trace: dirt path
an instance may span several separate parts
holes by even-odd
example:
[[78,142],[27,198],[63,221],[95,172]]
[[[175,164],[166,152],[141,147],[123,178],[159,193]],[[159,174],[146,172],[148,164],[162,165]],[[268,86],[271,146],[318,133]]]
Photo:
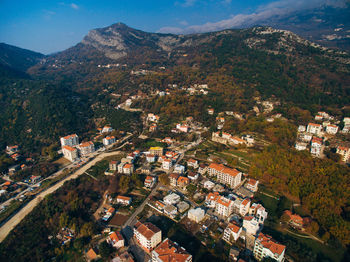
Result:
[[99,161],[106,157],[117,155],[121,153],[120,151],[115,151],[117,152],[103,153],[101,154],[72,174],[39,194],[32,200],[26,205],[0,228],[0,242],[2,242],[15,226],[21,222],[23,218],[31,212],[41,201],[45,197],[50,194],[54,192],[62,186],[65,182],[70,180],[75,179],[86,172],[90,168],[94,165]]

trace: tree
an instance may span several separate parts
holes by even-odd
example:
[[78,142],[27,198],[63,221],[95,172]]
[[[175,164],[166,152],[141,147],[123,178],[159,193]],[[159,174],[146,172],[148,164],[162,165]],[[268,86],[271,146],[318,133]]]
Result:
[[99,250],[100,254],[102,257],[103,258],[107,258],[114,252],[114,248],[105,241],[103,241],[99,246]]
[[123,177],[122,175],[119,181],[119,186],[120,190],[124,191],[122,192],[127,192],[129,190],[130,186],[130,182],[131,180],[129,176],[127,176],[123,175]]
[[170,184],[170,180],[167,174],[165,172],[163,175],[162,173],[159,177],[160,184],[161,183],[164,185],[168,185]]
[[190,185],[187,185],[186,189],[188,193],[189,193],[192,197],[195,192],[197,188],[197,186],[193,184],[188,184]]

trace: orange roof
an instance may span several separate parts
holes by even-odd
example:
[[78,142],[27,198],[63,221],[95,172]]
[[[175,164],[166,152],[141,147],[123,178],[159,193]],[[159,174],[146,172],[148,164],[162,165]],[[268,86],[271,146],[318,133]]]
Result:
[[343,151],[347,151],[350,149],[348,147],[340,146],[338,146],[338,149]]
[[331,125],[329,125],[326,127],[338,128],[338,126],[330,124]]
[[8,181],[3,184],[4,186],[8,186],[12,184],[10,183],[12,182]]
[[250,178],[248,182],[249,185],[255,186],[258,182],[257,180]]
[[169,178],[172,179],[176,179],[177,180],[179,176],[179,174],[173,173],[169,175]]
[[67,139],[73,138],[78,136],[75,134],[70,134],[72,135],[68,135],[62,138]]
[[162,207],[166,206],[164,205],[166,204],[161,203],[160,201],[156,201],[156,204]]
[[218,192],[213,192],[215,193],[209,193],[207,196],[207,200],[217,201],[217,200],[220,196]]
[[123,195],[118,195],[117,198],[117,200],[122,200],[129,201],[132,199],[130,197],[122,196]]
[[136,230],[147,239],[151,239],[153,236],[154,235],[160,231],[160,229],[154,225],[148,222],[147,222],[143,224],[141,223],[137,223],[135,226],[137,227]]
[[250,221],[255,217],[251,216],[246,216],[245,215],[244,220],[249,221]]
[[113,241],[117,242],[121,240],[125,240],[124,239],[119,231],[114,231],[116,232],[112,232],[109,236],[109,238]]
[[76,149],[70,146],[67,145],[62,147],[67,150],[72,152],[76,150]]
[[178,177],[177,181],[178,183],[187,184],[189,183],[189,178],[181,176],[179,177]]
[[128,163],[124,165],[123,168],[129,168],[129,170],[132,166],[132,164]]
[[197,160],[190,158],[192,159],[190,159],[186,162],[195,163],[197,162]]
[[91,248],[86,254],[89,259],[92,260],[97,258],[97,255],[95,251]]
[[234,177],[238,175],[238,174],[242,172],[239,172],[238,170],[227,167],[221,164],[213,163],[212,162],[209,166],[209,168],[214,169],[220,172],[225,173]]
[[245,198],[242,202],[242,205],[247,206],[245,205],[249,205],[247,204],[251,201],[250,200],[246,198],[246,200]]
[[267,235],[262,234],[264,233],[259,233],[258,239],[263,247],[269,249],[272,253],[276,254],[281,255],[284,250],[285,250],[286,246],[279,244],[273,240],[271,236]]
[[229,229],[233,232],[237,234],[239,232],[240,228],[237,224],[233,223],[230,223],[228,226]]
[[111,163],[109,164],[117,164],[119,162],[115,160],[113,160],[109,162]]
[[234,136],[230,139],[235,140],[239,142],[245,143],[245,140],[244,140],[238,137]]
[[88,147],[94,144],[93,143],[92,141],[87,141],[89,142],[84,142],[79,145],[81,147]]
[[111,206],[108,210],[109,213],[113,213],[115,210],[116,209],[112,207]]
[[311,123],[307,124],[310,126],[321,127],[321,125],[319,124]]
[[154,251],[158,254],[158,257],[161,261],[166,262],[183,262],[188,260],[191,256],[185,249],[181,247],[176,243],[166,238],[163,242],[156,247]]
[[229,205],[233,203],[231,200],[226,198],[222,196],[221,196],[217,199],[217,203],[227,207],[231,206]]

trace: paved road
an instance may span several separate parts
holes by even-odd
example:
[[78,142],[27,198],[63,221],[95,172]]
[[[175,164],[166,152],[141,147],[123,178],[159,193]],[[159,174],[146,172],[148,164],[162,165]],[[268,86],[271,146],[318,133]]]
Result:
[[99,161],[100,161],[104,158],[122,153],[119,151],[114,152],[104,153],[99,155],[85,165],[81,168],[63,180],[62,180],[39,194],[32,200],[26,205],[0,228],[0,242],[2,242],[15,226],[38,205],[44,197],[54,192],[62,186],[65,182],[76,178],[85,173],[85,172]]

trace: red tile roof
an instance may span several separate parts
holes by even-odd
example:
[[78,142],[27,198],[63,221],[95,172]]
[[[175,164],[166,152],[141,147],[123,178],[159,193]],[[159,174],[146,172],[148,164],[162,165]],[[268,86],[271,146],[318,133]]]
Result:
[[135,224],[136,230],[147,239],[151,239],[154,235],[160,231],[160,229],[151,223],[147,222],[143,224],[139,222],[140,223]]
[[237,234],[239,231],[241,227],[240,228],[237,224],[233,223],[230,223],[228,226],[229,229],[233,232]]
[[67,150],[72,152],[76,150],[76,149],[70,146],[67,145],[62,147]]
[[89,147],[94,144],[93,143],[92,141],[87,141],[89,142],[84,142],[79,145],[81,147]]
[[284,250],[285,250],[286,246],[280,244],[274,241],[271,236],[267,235],[262,234],[264,233],[259,233],[258,239],[263,247],[264,247],[268,249],[274,254],[276,254],[281,255]]
[[185,249],[181,247],[176,243],[166,238],[163,242],[156,247],[154,251],[158,254],[158,257],[161,261],[166,262],[183,262],[188,260],[191,256]]

